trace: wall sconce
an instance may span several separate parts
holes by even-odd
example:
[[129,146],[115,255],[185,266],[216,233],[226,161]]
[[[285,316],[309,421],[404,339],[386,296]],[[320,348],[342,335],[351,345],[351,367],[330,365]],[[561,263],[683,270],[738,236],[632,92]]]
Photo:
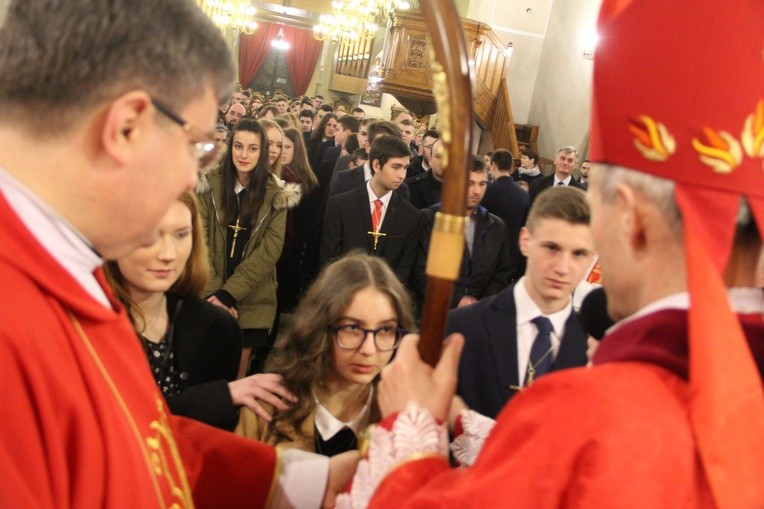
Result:
[[594,60],[594,56],[596,47],[599,41],[599,35],[593,30],[582,35],[581,40],[581,44],[583,48],[583,58],[590,61]]

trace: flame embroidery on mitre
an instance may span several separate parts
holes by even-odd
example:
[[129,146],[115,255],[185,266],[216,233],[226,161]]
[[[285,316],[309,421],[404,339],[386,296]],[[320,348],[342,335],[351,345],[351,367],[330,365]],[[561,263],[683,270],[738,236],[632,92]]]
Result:
[[764,157],[764,99],[760,99],[756,107],[756,111],[747,117],[745,123],[741,138],[743,146],[747,155],[752,158],[759,157]]
[[693,138],[692,143],[693,148],[700,154],[700,160],[718,173],[729,173],[741,163],[742,159],[742,148],[739,142],[729,133],[725,131],[716,132],[708,127],[704,127],[701,131],[700,136]]
[[629,130],[635,137],[634,142],[635,146],[647,160],[662,162],[667,160],[675,152],[676,146],[675,139],[668,131],[664,124],[655,121],[647,115],[641,115],[636,119],[631,119],[628,126]]

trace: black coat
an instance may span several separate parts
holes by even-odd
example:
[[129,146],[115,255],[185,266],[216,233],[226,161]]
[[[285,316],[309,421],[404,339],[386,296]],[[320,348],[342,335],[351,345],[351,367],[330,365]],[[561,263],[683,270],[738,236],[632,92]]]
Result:
[[238,410],[233,404],[227,382],[236,380],[241,354],[241,332],[235,319],[222,309],[198,298],[190,297],[181,298],[168,292],[167,305],[169,317],[173,316],[178,302],[182,300],[182,306],[174,324],[172,347],[176,371],[179,375],[180,394],[166,398],[171,413],[192,418],[222,429],[233,430],[238,421]]
[[[476,224],[471,257],[465,241],[459,278],[454,282],[454,292],[451,304],[452,308],[457,306],[462,297],[468,295],[480,299],[500,292],[510,283],[512,272],[508,251],[506,230],[502,220],[480,206],[471,219]],[[425,269],[435,214],[440,208],[440,203],[421,211],[423,219],[421,228],[419,249],[414,279],[414,285],[420,298],[424,295],[426,280]]]
[[430,170],[405,181],[408,186],[410,195],[410,202],[416,209],[423,209],[431,206],[441,201],[442,183],[434,178]]
[[402,282],[407,285],[416,260],[421,214],[394,190],[379,231],[385,235],[380,237],[375,250],[373,236],[367,233],[372,230],[370,202],[366,186],[361,187],[329,198],[326,209],[321,246],[321,260],[323,265],[354,249],[360,249],[365,252],[384,258]]
[[526,221],[530,205],[530,201],[528,193],[516,185],[511,177],[504,176],[497,179],[487,187],[485,195],[481,203],[488,211],[502,219],[506,228],[510,261],[513,274],[512,278],[516,279],[524,273],[524,258],[519,249],[519,234]]
[[[529,191],[530,201],[531,205],[539,194],[543,191],[553,186],[554,180],[554,172],[553,174],[536,179],[531,185]],[[586,191],[585,187],[580,184],[575,178],[571,177],[569,185]]]

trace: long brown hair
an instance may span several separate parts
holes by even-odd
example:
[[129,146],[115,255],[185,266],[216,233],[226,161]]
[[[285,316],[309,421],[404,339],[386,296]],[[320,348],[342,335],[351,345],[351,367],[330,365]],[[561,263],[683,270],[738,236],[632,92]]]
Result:
[[351,253],[325,267],[304,296],[294,314],[294,323],[281,344],[273,352],[266,363],[266,371],[281,374],[287,387],[297,396],[297,402],[285,411],[275,413],[269,427],[270,432],[281,441],[295,438],[283,436],[276,424],[287,424],[298,434],[302,435],[301,428],[304,421],[315,408],[313,388],[324,380],[331,366],[333,340],[329,327],[342,317],[357,292],[366,288],[373,287],[388,296],[395,311],[399,327],[409,330],[413,330],[414,322],[409,295],[405,288],[383,259],[358,252]]
[[321,142],[324,138],[324,134],[326,126],[330,119],[334,119],[337,120],[337,116],[332,113],[328,113],[323,116],[317,128],[312,131],[311,140]]
[[303,196],[307,195],[310,191],[318,186],[318,180],[309,163],[303,136],[300,130],[293,128],[288,128],[284,130],[284,136],[291,141],[294,147],[293,158],[291,163],[287,167],[297,178],[302,189]]
[[[180,276],[168,291],[183,297],[199,297],[209,277],[209,268],[207,250],[204,238],[204,233],[198,203],[194,192],[186,191],[176,199],[188,208],[191,214],[192,238],[192,248]],[[129,283],[124,276],[119,268],[118,261],[109,261],[105,264],[104,271],[107,280],[119,301],[124,305],[133,326],[138,333],[143,333],[143,330],[138,330],[138,320],[141,324],[141,329],[145,328],[145,321],[137,305],[130,295],[128,288]]]
[[[222,179],[222,205],[224,224],[234,224],[239,213],[243,224],[253,226],[258,212],[264,201],[267,181],[271,177],[268,167],[268,141],[266,133],[261,124],[252,119],[243,118],[236,123],[228,140],[228,149],[221,167]],[[252,132],[260,138],[260,152],[258,160],[246,187],[247,191],[240,209],[235,191],[236,184],[238,177],[236,168],[233,161],[233,146],[235,134],[242,131]]]

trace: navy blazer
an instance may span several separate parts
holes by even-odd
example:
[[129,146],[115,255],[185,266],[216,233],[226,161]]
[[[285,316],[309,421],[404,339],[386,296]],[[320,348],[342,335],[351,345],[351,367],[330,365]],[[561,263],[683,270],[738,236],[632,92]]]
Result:
[[[453,310],[448,315],[447,333],[459,332],[465,336],[465,343],[460,360],[457,392],[471,409],[494,419],[506,404],[518,391],[509,387],[521,385],[518,375],[516,309],[514,299],[514,284],[501,292],[467,307]],[[587,363],[586,335],[576,312],[572,311],[565,324],[565,331],[552,370],[583,366]]]

